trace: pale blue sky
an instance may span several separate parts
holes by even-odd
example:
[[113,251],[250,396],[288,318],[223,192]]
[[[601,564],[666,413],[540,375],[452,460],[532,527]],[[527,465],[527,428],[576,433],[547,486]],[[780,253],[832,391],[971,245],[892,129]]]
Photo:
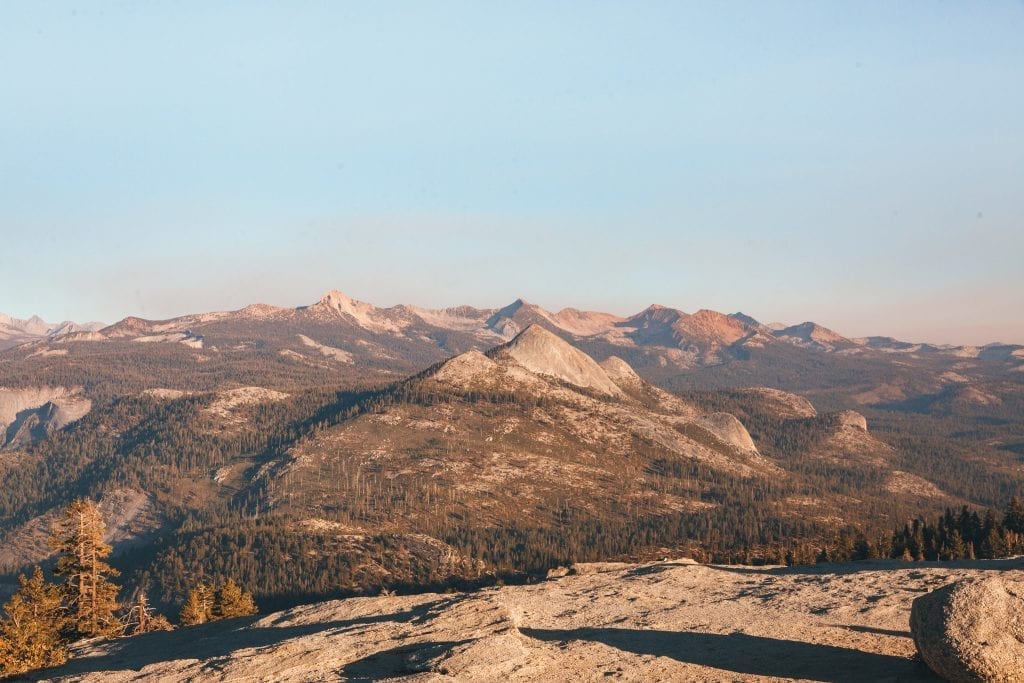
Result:
[[1024,1],[891,3],[479,2],[3,2],[0,10],[0,311],[22,317],[116,320],[130,313],[155,318],[252,304],[303,305],[332,287],[377,304],[500,306],[521,296],[553,309],[568,306],[632,313],[654,302],[686,309],[742,310],[767,322],[813,319],[849,335],[883,334],[941,342],[1024,341]]

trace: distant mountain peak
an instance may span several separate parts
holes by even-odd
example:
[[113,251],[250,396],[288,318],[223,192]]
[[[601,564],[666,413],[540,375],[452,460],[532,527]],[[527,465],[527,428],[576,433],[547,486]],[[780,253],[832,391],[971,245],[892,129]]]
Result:
[[751,316],[741,312],[736,312],[729,315],[729,317],[756,328],[762,328],[767,327],[758,320]]
[[260,303],[255,303],[244,307],[238,313],[255,318],[267,318],[286,310],[272,305]]
[[506,338],[514,337],[530,325],[539,321],[551,322],[551,316],[541,308],[523,299],[519,298],[510,304],[494,312],[486,322],[486,327]]
[[680,310],[657,304],[652,304],[638,313],[626,319],[633,322],[640,322],[650,320],[666,323],[671,323],[687,315]]
[[33,315],[27,320],[21,323],[20,328],[28,334],[39,335],[46,335],[53,326],[45,321],[37,315]]
[[25,320],[21,320],[0,312],[0,350],[16,346],[25,343],[48,339],[53,339],[73,333],[85,331],[95,331],[106,326],[102,323],[92,322],[81,324],[66,320],[59,323],[49,323],[36,314]]
[[716,343],[725,344],[730,344],[746,336],[750,331],[750,326],[744,322],[735,318],[710,309],[701,309],[685,318],[682,325],[690,335],[698,338],[703,337]]
[[100,330],[104,334],[115,336],[130,336],[134,334],[148,333],[151,327],[151,322],[135,316],[129,316],[111,325]]
[[356,301],[339,290],[333,289],[326,292],[321,298],[319,302],[321,304],[337,308],[347,308],[352,306]]
[[736,330],[745,329],[752,326],[742,319],[710,309],[700,309],[688,317],[694,321],[699,321],[703,324],[725,329]]
[[848,339],[831,330],[811,321],[807,321],[802,323],[790,326],[777,331],[778,336],[793,337],[806,342],[816,342],[822,344],[834,344],[838,343],[849,342]]
[[496,316],[511,317],[523,309],[536,309],[537,307],[522,298],[518,298],[509,304],[499,309],[495,313]]
[[376,332],[398,332],[402,327],[388,316],[387,309],[380,309],[372,304],[357,300],[337,290],[330,290],[322,296],[319,302],[310,308],[314,311],[336,316],[340,315],[348,318],[360,327]]

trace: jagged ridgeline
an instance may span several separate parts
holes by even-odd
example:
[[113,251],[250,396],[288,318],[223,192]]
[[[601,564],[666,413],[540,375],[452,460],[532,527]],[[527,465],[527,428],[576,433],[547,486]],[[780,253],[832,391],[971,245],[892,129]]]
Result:
[[[129,585],[145,584],[158,604],[180,604],[190,584],[234,577],[266,607],[390,588],[437,588],[519,577],[573,561],[646,557],[680,551],[719,561],[815,557],[826,545],[834,557],[852,552],[858,528],[882,551],[893,527],[910,517],[964,504],[1001,505],[1018,486],[1015,476],[981,466],[965,481],[958,470],[940,471],[903,443],[877,438],[862,414],[847,410],[821,414],[802,397],[775,389],[705,391],[671,394],[647,382],[625,361],[611,354],[599,361],[540,324],[534,324],[485,352],[469,350],[387,386],[364,386],[358,372],[341,382],[337,364],[350,367],[340,347],[309,341],[326,362],[289,378],[256,365],[247,370],[253,383],[224,389],[224,365],[211,366],[211,376],[173,388],[136,386],[137,378],[37,396],[27,388],[5,390],[6,414],[13,415],[0,456],[0,563],[11,573],[50,555],[45,540],[56,511],[79,495],[99,500],[118,565]],[[346,302],[325,300],[305,316],[326,316]],[[171,345],[192,354],[194,332]],[[31,406],[43,399],[52,406],[43,411]],[[304,373],[322,372],[315,383]]]
[[122,395],[155,387],[214,391],[230,383],[282,389],[400,378],[472,348],[483,351],[508,340],[532,324],[541,325],[598,359],[619,355],[648,380],[674,388],[768,385],[801,392],[827,390],[830,401],[840,396],[859,405],[910,408],[990,408],[1017,394],[1024,366],[1024,347],[1002,344],[974,347],[908,343],[886,337],[848,338],[811,321],[792,326],[764,324],[745,314],[700,310],[692,314],[655,304],[629,317],[568,308],[553,313],[521,299],[501,308],[483,309],[465,306],[434,310],[407,305],[380,308],[333,290],[311,305],[291,309],[256,303],[236,311],[198,313],[156,322],[131,316],[112,325],[20,321],[0,314],[0,387],[52,386],[87,387],[91,396]]

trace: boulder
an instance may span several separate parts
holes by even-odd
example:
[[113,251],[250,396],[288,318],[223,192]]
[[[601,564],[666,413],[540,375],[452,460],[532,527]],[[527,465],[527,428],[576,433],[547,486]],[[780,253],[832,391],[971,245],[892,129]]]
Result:
[[1024,585],[992,577],[962,580],[933,591],[914,600],[911,613],[910,626],[917,649],[927,666],[944,679],[953,682],[1024,681]]
[[546,575],[546,579],[550,580],[560,578],[567,577],[570,573],[570,568],[563,566],[559,566],[554,568],[548,569]]

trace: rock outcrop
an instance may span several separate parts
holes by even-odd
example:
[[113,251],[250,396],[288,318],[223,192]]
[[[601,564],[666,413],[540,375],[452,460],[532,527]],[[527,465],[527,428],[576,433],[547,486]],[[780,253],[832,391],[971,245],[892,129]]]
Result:
[[450,594],[392,595],[355,598],[298,606],[285,611],[126,638],[82,640],[72,646],[72,659],[61,668],[30,672],[25,679],[72,683],[105,683],[132,681],[414,681],[418,682],[491,681],[510,683],[601,681],[801,681],[934,683],[935,678],[915,659],[912,640],[894,635],[906,629],[911,597],[944,577],[967,578],[998,572],[1022,577],[1019,560],[979,563],[970,568],[931,562],[911,567],[888,560],[793,568],[763,567],[730,568],[699,565],[684,559],[639,565],[580,564],[572,574],[564,566],[557,580]]
[[829,329],[810,321],[787,327],[778,331],[777,336],[796,345],[809,346],[825,350],[832,350],[839,346],[847,346],[853,344],[850,340]]
[[60,429],[86,415],[91,408],[91,401],[84,396],[81,387],[36,387],[10,388],[0,387],[0,448],[6,447],[10,448],[26,446],[50,432]]
[[740,421],[733,414],[717,412],[702,416],[696,423],[708,430],[725,443],[743,451],[758,451],[749,433]]
[[864,431],[868,430],[867,420],[863,414],[850,410],[845,410],[832,414],[832,419],[838,426],[846,426],[858,428]]
[[1005,582],[999,577],[961,580],[917,598],[912,605],[910,624],[915,643],[922,658],[932,671],[950,682],[1007,682],[1024,680],[1024,584]]
[[619,357],[615,356],[611,356],[600,363],[601,367],[609,377],[619,386],[623,388],[636,388],[641,386],[643,381],[631,366]]
[[505,347],[503,352],[531,372],[552,377],[576,386],[592,390],[607,395],[618,396],[623,393],[595,360],[539,325],[534,324],[521,333]]
[[814,406],[803,396],[773,388],[763,387],[755,387],[737,390],[740,394],[756,398],[764,407],[783,419],[804,419],[817,417],[818,413]]
[[495,384],[499,379],[499,371],[498,364],[479,351],[473,350],[454,357],[443,363],[433,374],[434,379],[449,383],[460,388],[470,388],[474,383],[482,385]]
[[[128,488],[118,488],[105,491],[99,498],[99,508],[106,524],[104,541],[115,546],[115,554],[125,548],[137,545],[162,526],[165,520],[159,511],[152,496],[140,490]],[[48,541],[55,525],[61,514],[60,509],[54,508],[44,514],[33,518],[9,531],[0,545],[0,566],[20,567],[44,561],[53,556],[54,552]]]

